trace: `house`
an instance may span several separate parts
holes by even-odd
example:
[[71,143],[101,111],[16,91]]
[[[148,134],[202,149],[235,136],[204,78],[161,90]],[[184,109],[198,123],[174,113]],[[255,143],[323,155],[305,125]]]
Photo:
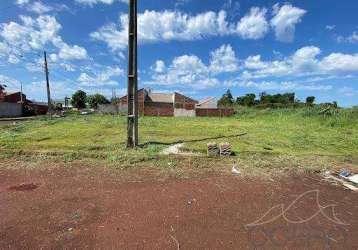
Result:
[[[138,92],[138,111],[141,116],[164,116],[187,117],[206,116],[221,117],[226,116],[230,116],[234,114],[234,109],[230,108],[218,108],[218,101],[214,98],[208,98],[203,100],[199,102],[191,98],[176,92],[172,93],[154,93],[150,90],[144,89],[140,89]],[[127,96],[123,96],[117,101],[118,109],[122,111],[126,111],[128,107],[127,103]]]
[[5,97],[5,91],[4,93],[5,87],[4,86],[0,84],[0,102],[3,102]]
[[[140,115],[149,116],[191,116],[195,115],[195,106],[198,102],[192,98],[188,97],[176,92],[172,93],[152,93],[152,91],[147,89],[139,89],[138,92],[138,110]],[[121,109],[127,109],[127,96],[123,96],[117,101]]]
[[46,115],[48,111],[48,104],[43,102],[27,101],[28,106],[31,107],[34,111],[36,115]]
[[26,95],[25,95],[20,92],[6,92],[4,98],[4,102],[13,103],[21,103],[21,101],[25,102],[26,98]]
[[207,117],[205,116],[214,117],[221,117],[232,116],[235,112],[233,108],[228,108],[218,107],[218,102],[216,98],[210,97],[199,101],[199,102],[196,106],[196,110],[195,108],[196,114],[194,114],[198,117]]

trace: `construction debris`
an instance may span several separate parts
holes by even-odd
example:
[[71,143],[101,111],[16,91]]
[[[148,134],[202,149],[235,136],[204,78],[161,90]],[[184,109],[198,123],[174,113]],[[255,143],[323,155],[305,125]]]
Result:
[[234,164],[233,168],[232,166],[232,174],[237,175],[241,174],[240,170],[238,168],[237,164]]
[[231,145],[228,143],[221,143],[220,146],[220,155],[223,156],[231,156],[232,154]]
[[210,156],[218,156],[220,152],[219,148],[217,144],[218,143],[208,143],[207,146],[207,155]]
[[348,170],[344,169],[342,169],[339,175],[341,177],[345,178],[349,176],[350,174]]
[[345,187],[353,191],[358,192],[358,187],[357,187],[342,179],[334,176],[332,175],[326,175],[325,178],[328,179],[335,181],[337,184],[337,182],[341,184]]
[[349,177],[348,176],[348,180],[356,184],[358,184],[358,174],[354,174],[356,175],[353,175]]

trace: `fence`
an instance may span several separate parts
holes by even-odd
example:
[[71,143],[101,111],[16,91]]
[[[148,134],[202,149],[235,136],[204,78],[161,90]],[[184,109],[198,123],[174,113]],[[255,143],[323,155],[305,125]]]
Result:
[[195,117],[196,115],[195,110],[179,109],[175,108],[177,109],[174,109],[174,116],[177,117]]
[[126,105],[122,105],[116,104],[118,105],[112,104],[106,104],[102,105],[98,105],[97,111],[101,114],[122,114],[127,112],[127,107]]
[[21,117],[22,115],[22,104],[17,103],[13,103],[1,102],[0,105],[0,117],[3,118]]
[[219,109],[196,109],[196,116],[201,117],[224,117],[231,116],[235,113],[234,110],[229,108],[225,109],[217,108]]

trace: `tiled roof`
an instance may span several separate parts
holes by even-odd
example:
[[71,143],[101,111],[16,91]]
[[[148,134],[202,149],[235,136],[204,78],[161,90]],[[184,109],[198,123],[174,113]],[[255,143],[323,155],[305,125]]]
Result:
[[150,101],[154,102],[167,103],[172,103],[174,102],[173,95],[174,94],[157,93],[150,93],[148,96],[150,100]]
[[214,97],[209,97],[207,98],[206,98],[200,101],[199,102],[197,105],[201,105],[206,103],[214,99]]

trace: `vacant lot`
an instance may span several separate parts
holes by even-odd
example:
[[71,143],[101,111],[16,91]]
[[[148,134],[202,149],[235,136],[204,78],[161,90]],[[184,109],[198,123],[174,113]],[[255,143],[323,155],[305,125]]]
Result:
[[158,153],[170,144],[185,142],[185,149],[205,154],[206,150],[206,144],[211,141],[231,143],[236,154],[236,159],[250,163],[258,160],[260,165],[264,165],[261,161],[267,159],[279,159],[283,162],[290,160],[297,163],[300,159],[308,159],[321,164],[335,160],[342,162],[356,162],[358,153],[358,111],[351,109],[343,110],[339,113],[328,116],[320,115],[315,109],[279,110],[246,110],[241,111],[237,116],[226,118],[172,118],[144,117],[140,119],[140,142],[142,146],[139,150],[125,151],[126,129],[126,118],[122,116],[109,116],[91,115],[87,116],[69,115],[65,118],[51,119],[43,118],[39,120],[12,125],[0,126],[0,145],[2,157],[29,157],[34,156],[37,160],[52,158],[67,161],[81,159],[101,161],[105,163],[119,165],[129,165],[140,162],[158,160]]
[[[0,127],[0,153],[0,214],[4,215],[0,223],[0,249],[64,249],[258,249],[354,249],[357,244],[357,195],[341,186],[329,183],[320,175],[312,172],[344,167],[358,169],[358,140],[357,113],[352,110],[345,110],[338,114],[323,116],[311,109],[296,110],[265,111],[247,110],[232,118],[168,118],[146,117],[140,119],[141,149],[125,151],[126,117],[93,115],[87,116],[70,115],[64,118],[51,120],[43,118],[39,120]],[[177,156],[159,156],[160,151],[172,144],[184,142],[187,150],[205,154],[206,143],[211,141],[232,143],[236,156],[229,158],[208,158],[204,156],[181,157]],[[235,177],[231,174],[232,163],[237,160],[241,174]],[[263,223],[252,225],[269,211]],[[288,170],[290,174],[273,175],[283,169]],[[296,169],[308,171],[294,173]]]

